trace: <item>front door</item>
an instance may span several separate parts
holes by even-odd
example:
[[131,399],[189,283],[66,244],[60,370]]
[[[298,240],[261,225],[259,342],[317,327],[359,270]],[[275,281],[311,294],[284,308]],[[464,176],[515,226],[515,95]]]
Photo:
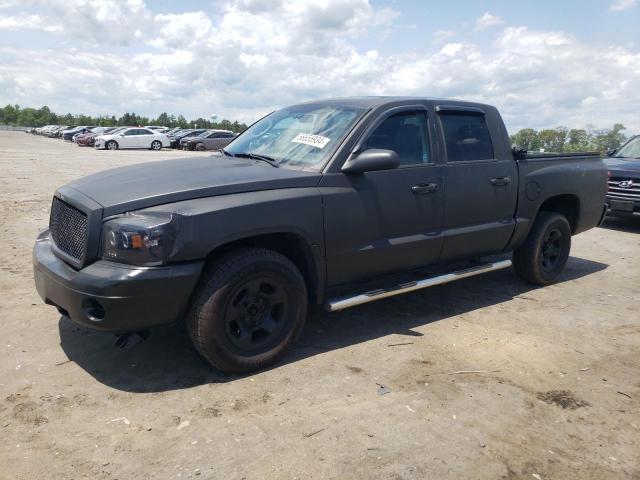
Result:
[[328,285],[333,286],[383,274],[407,270],[437,262],[442,246],[442,166],[432,162],[429,145],[426,110],[413,110],[387,115],[365,140],[362,151],[370,148],[395,150],[401,160],[397,169],[356,174],[327,174],[320,183],[324,204]]
[[122,137],[119,141],[120,148],[138,148],[138,129],[133,128],[125,131]]

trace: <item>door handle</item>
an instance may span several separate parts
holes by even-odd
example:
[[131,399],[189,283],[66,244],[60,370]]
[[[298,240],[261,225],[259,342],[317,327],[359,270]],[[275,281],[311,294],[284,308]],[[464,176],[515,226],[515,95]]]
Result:
[[438,189],[438,184],[434,183],[430,183],[426,184],[422,184],[411,187],[412,192],[415,194],[427,194],[436,192]]
[[500,177],[492,178],[490,183],[494,186],[505,186],[509,184],[511,180],[510,177]]

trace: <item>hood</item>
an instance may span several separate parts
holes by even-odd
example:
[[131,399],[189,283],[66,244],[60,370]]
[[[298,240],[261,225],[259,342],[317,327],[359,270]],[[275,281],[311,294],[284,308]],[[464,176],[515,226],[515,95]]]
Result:
[[640,177],[640,159],[624,158],[605,158],[604,161],[608,169],[613,177],[621,177],[628,176],[638,178]]
[[87,176],[66,185],[102,205],[106,216],[168,203],[197,198],[253,191],[288,188],[312,187],[318,184],[321,174],[273,167],[263,162],[246,159],[238,159],[221,155],[189,158],[152,162],[113,169]]

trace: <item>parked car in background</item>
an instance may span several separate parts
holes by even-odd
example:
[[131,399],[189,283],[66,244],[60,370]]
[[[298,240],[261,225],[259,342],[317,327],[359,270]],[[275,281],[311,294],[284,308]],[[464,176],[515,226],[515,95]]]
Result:
[[51,138],[60,138],[62,132],[66,131],[66,130],[75,128],[75,126],[58,126],[48,131],[46,135]]
[[236,136],[236,134],[228,130],[210,130],[196,137],[186,137],[181,147],[185,150],[195,150],[199,151],[210,150],[217,150],[223,148],[231,142]]
[[205,138],[210,130],[205,129],[205,130],[197,134],[193,134],[186,136],[181,139],[180,139],[178,148],[181,149],[185,149],[185,145],[190,141],[193,140],[200,138]]
[[623,146],[616,150],[609,152],[604,161],[609,171],[608,190],[606,198],[608,207],[608,215],[612,216],[627,217],[640,216],[640,134],[628,140]]
[[125,149],[142,148],[156,150],[170,146],[170,142],[167,136],[146,128],[136,127],[131,128],[127,128],[114,134],[101,135],[96,138],[94,146],[98,149],[103,149],[116,150],[121,148]]
[[108,127],[88,127],[88,130],[84,131],[82,131],[86,129],[81,129],[78,133],[74,134],[72,138],[72,142],[77,143],[77,140],[80,135],[90,134],[95,133],[103,133],[106,129]]
[[207,129],[188,129],[186,130],[182,130],[178,132],[170,138],[170,144],[171,148],[181,148],[180,141],[188,136],[196,136],[204,133]]
[[77,136],[75,141],[78,146],[94,146],[95,140],[98,136],[108,134],[115,133],[127,127],[97,127],[102,130],[94,129],[90,132],[85,133]]
[[95,128],[95,126],[77,126],[77,127],[69,129],[62,131],[61,136],[62,139],[68,141],[72,141],[72,139],[75,134],[88,132],[93,128]]
[[182,130],[185,130],[180,127],[176,127],[171,129],[164,133],[167,134],[169,136],[171,136]]

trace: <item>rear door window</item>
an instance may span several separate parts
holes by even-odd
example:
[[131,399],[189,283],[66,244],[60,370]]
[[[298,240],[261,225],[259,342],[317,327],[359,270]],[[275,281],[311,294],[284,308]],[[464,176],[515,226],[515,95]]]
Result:
[[448,162],[453,162],[487,160],[494,159],[494,151],[491,136],[485,120],[484,115],[455,112],[441,112],[439,116],[442,127],[445,143]]

